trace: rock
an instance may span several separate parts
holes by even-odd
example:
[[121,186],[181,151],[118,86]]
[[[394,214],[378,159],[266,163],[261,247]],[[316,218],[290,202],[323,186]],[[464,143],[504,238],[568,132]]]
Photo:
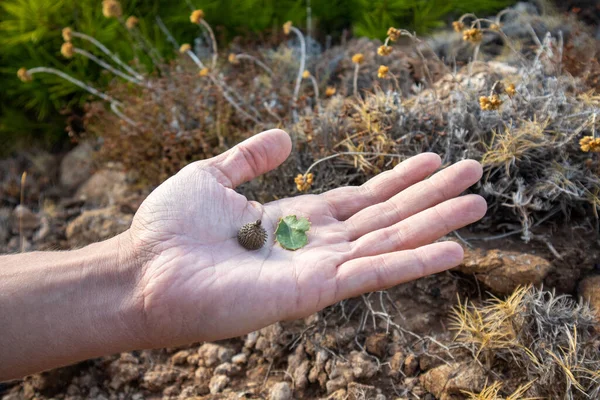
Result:
[[579,296],[583,298],[585,302],[589,302],[590,306],[593,310],[598,320],[600,320],[600,274],[595,276],[590,276],[585,278],[579,283],[578,288],[578,292]]
[[387,374],[392,377],[398,377],[400,374],[400,370],[401,372],[404,362],[405,356],[404,352],[399,350],[390,358],[389,363],[390,372]]
[[260,335],[260,331],[255,331],[253,332],[252,332],[247,335],[245,340],[244,347],[250,349],[254,347]]
[[366,379],[371,378],[377,373],[378,369],[377,365],[373,359],[366,354],[361,352],[353,351],[350,355],[351,362],[353,375],[357,379]]
[[241,367],[240,367],[229,362],[226,362],[219,365],[215,368],[214,373],[215,375],[219,374],[229,376],[229,377],[237,375],[241,372]]
[[293,399],[292,395],[292,391],[288,382],[281,382],[274,384],[270,391],[269,398],[271,400],[289,400]]
[[59,393],[64,392],[74,377],[78,372],[78,367],[74,365],[55,369],[38,374],[35,374],[30,377],[28,381],[31,385],[32,389],[37,393],[48,397],[52,397]]
[[294,380],[295,386],[298,390],[304,390],[308,385],[308,375],[310,367],[310,360],[304,360],[299,367],[292,372],[292,376]]
[[90,142],[82,142],[64,156],[60,164],[60,174],[59,179],[62,186],[70,190],[74,189],[83,183],[91,174],[93,162],[92,156],[93,148]]
[[188,358],[191,354],[189,350],[181,350],[173,355],[171,358],[171,364],[176,365],[184,364],[186,363]]
[[326,386],[327,393],[338,393],[342,391],[346,394],[347,381],[346,380],[343,376],[339,376],[334,379],[331,379],[327,381]]
[[219,393],[226,387],[230,380],[227,376],[223,375],[216,375],[211,378],[209,385],[209,389],[211,394],[215,394]]
[[451,400],[459,396],[464,396],[463,391],[480,392],[483,388],[486,381],[485,372],[482,367],[474,362],[468,364],[464,363],[454,363],[449,365],[445,364],[432,369],[420,376],[419,380],[424,388],[440,400]]
[[155,368],[146,372],[143,377],[142,382],[142,386],[153,392],[157,392],[164,388],[177,379],[178,375],[177,371],[172,368],[164,365],[160,365]]
[[112,170],[100,170],[90,177],[76,192],[75,198],[86,202],[87,204],[102,207],[121,204],[127,196],[128,186],[126,182],[126,175],[124,172]]
[[40,224],[40,220],[39,216],[34,213],[26,206],[19,205],[15,207],[11,216],[11,222],[12,230],[14,234],[19,234],[21,228],[25,235],[29,235],[38,228]]
[[380,333],[378,334],[374,334],[369,336],[366,341],[366,349],[369,353],[374,355],[378,357],[384,357],[386,354],[386,348],[388,339],[386,334]]
[[[324,373],[325,364],[329,357],[329,353],[323,349],[316,352],[316,358],[315,362],[310,371],[308,376],[308,380],[312,383],[317,381],[321,381]],[[323,382],[322,386],[325,384]],[[325,376],[326,379],[326,373]]]
[[203,361],[204,359],[204,365],[209,366],[207,367],[214,366],[220,362],[229,362],[235,353],[233,349],[212,343],[204,343],[198,350],[198,354]]
[[247,363],[248,359],[247,355],[244,353],[240,353],[232,357],[231,362],[234,364],[238,365],[242,365]]
[[498,250],[487,250],[477,249],[473,250],[465,249],[465,255],[463,263],[456,270],[469,275],[475,275],[475,277],[495,292],[499,294],[511,294],[518,286],[522,286],[530,284],[536,285],[541,283],[552,267],[549,261],[541,257],[530,254],[510,251]]
[[419,359],[412,353],[408,355],[404,361],[403,370],[406,375],[410,377],[416,375],[419,369]]
[[118,390],[124,386],[138,380],[142,372],[142,367],[138,364],[138,360],[127,353],[122,353],[120,358],[114,361],[109,365],[108,370],[109,379],[110,379],[109,387],[115,390]]
[[94,210],[85,211],[67,225],[66,232],[66,236],[72,246],[81,246],[107,239],[122,233],[130,227],[133,217],[132,215],[121,213],[118,207],[111,207]]

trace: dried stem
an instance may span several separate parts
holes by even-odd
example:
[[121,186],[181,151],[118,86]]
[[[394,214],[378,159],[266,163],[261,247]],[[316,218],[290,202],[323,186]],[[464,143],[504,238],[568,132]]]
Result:
[[24,252],[24,243],[23,222],[24,192],[27,175],[27,171],[24,171],[21,178],[20,197],[20,203],[21,209],[19,215],[19,230],[20,250],[22,252]]
[[321,107],[319,97],[319,90],[317,82],[315,78],[311,75],[309,78],[311,82],[315,93],[314,98],[315,96],[315,102],[317,106],[317,108],[321,113]]
[[353,80],[353,93],[355,97],[358,97],[358,90],[357,85],[359,69],[360,69],[360,64],[356,62],[355,66]]
[[200,24],[208,31],[210,38],[212,46],[212,51],[213,51],[211,68],[215,70],[218,55],[217,42],[212,29],[208,23],[203,18],[200,20]]
[[145,87],[147,85],[143,85],[141,81],[136,78],[126,74],[116,69],[107,63],[90,53],[85,50],[74,47],[73,50],[74,52],[83,56],[91,60],[102,67],[118,76],[135,84]]
[[306,43],[303,35],[301,31],[293,26],[289,29],[295,33],[298,38],[300,42],[301,48],[301,53],[300,64],[293,94],[292,105],[293,111],[294,121],[298,121],[297,105],[297,101],[299,94],[300,86],[302,79],[302,75],[305,69],[306,57]]
[[246,59],[252,61],[260,67],[271,76],[274,74],[271,68],[270,68],[265,64],[257,58],[251,55],[245,53],[235,54],[235,58],[239,60],[240,59]]
[[344,155],[367,155],[380,156],[396,158],[403,158],[404,156],[396,154],[392,154],[376,152],[340,152],[335,154],[327,156],[316,161],[312,164],[308,168],[305,173],[305,175],[309,173],[315,166],[322,162]]
[[90,36],[76,31],[71,31],[72,36],[77,37],[90,42],[100,49],[103,52],[107,55],[116,63],[123,68],[132,75],[136,77],[137,80],[143,81],[144,77],[126,64],[120,60],[120,58],[109,50],[104,45],[94,38]]

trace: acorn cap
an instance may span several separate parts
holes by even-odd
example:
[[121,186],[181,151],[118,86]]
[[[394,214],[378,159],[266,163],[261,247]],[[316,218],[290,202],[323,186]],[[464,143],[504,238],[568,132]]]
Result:
[[266,231],[261,224],[261,220],[257,220],[256,222],[249,223],[242,226],[237,235],[239,243],[245,248],[249,250],[256,250],[262,248],[266,242],[267,236],[268,236]]

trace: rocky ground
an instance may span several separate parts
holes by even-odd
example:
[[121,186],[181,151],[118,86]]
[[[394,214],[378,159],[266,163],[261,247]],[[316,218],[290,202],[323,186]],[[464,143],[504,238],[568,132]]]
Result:
[[[585,296],[600,306],[599,257],[592,234],[576,228],[549,226],[546,234],[526,245],[517,236],[492,240],[481,230],[463,230],[460,234],[466,249],[465,262],[455,270],[407,283],[388,290],[345,301],[303,320],[276,324],[242,337],[217,343],[198,343],[186,347],[127,353],[105,357],[36,375],[0,386],[1,400],[32,399],[223,399],[254,398],[287,399],[295,398],[368,399],[402,398],[445,399],[462,398],[461,390],[479,391],[487,381],[482,366],[455,347],[448,325],[450,312],[458,297],[483,298],[488,290],[497,295],[511,294],[517,286],[530,283],[555,288],[560,292]],[[0,253],[37,250],[68,249],[105,239],[127,229],[137,208],[147,193],[135,186],[131,178],[116,165],[95,165],[92,157],[93,146],[86,141],[62,158],[42,153],[31,154],[3,161],[0,165],[0,183],[4,195],[0,212]],[[24,189],[24,203],[20,204],[20,178],[23,170],[29,172]]]

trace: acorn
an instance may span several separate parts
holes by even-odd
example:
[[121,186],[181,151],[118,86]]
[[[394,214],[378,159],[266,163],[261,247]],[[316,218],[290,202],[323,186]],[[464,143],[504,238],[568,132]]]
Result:
[[262,248],[266,242],[267,236],[268,236],[266,230],[262,227],[260,219],[255,222],[249,223],[242,226],[239,231],[237,236],[238,238],[238,242],[245,248],[249,250],[256,250]]

